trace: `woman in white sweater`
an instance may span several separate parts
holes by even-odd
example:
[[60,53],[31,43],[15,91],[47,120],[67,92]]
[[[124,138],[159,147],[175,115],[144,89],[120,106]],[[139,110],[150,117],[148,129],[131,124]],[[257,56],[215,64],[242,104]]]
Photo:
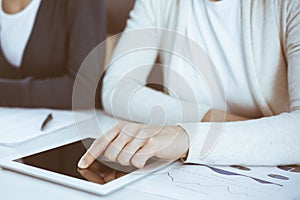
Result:
[[[283,165],[300,163],[300,1],[296,0],[224,0],[220,1],[198,0],[138,0],[127,24],[127,33],[122,36],[116,50],[115,55],[105,77],[102,97],[105,110],[116,117],[136,123],[122,122],[96,141],[79,162],[79,167],[86,168],[98,157],[103,154],[110,160],[125,165],[132,165],[142,168],[150,157],[175,160],[184,157],[186,163],[193,163],[225,165],[237,164],[244,165]],[[148,76],[158,54],[163,65],[165,92],[158,92],[146,86]],[[199,61],[208,63],[205,69],[197,68],[201,73],[190,67]],[[197,44],[203,51],[196,48],[193,43]],[[155,121],[156,126],[142,124],[150,124]],[[209,64],[208,56],[212,60]]]

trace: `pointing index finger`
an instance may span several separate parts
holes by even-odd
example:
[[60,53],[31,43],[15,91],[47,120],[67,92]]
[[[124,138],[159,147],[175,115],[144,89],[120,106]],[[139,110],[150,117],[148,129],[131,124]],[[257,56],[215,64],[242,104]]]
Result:
[[82,157],[78,163],[78,167],[82,169],[85,169],[89,167],[104,151],[108,146],[120,132],[120,128],[121,124],[120,124],[118,125],[117,125],[105,134],[96,140],[94,142],[88,150]]

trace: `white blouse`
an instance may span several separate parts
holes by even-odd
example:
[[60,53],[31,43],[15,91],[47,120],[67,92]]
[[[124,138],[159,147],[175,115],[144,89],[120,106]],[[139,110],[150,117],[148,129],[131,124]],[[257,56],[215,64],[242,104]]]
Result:
[[[192,82],[193,74],[189,73],[190,65],[195,63],[191,56],[202,59],[198,53],[189,49],[186,38],[179,35],[175,38],[170,32],[161,36],[157,30],[172,30],[186,36],[192,32],[188,28],[191,12],[193,17],[197,18],[192,5],[192,0],[137,0],[126,29],[128,34],[122,36],[114,53],[113,59],[104,78],[102,98],[105,111],[114,116],[131,121],[148,124],[154,121],[162,122],[166,125],[172,125],[180,123],[189,136],[190,140],[190,147],[187,162],[224,165],[238,164],[243,165],[280,165],[300,163],[300,122],[300,51],[299,47],[300,41],[300,0],[294,0],[287,1],[273,0],[275,4],[266,4],[265,1],[257,0],[246,1],[240,0],[241,6],[241,30],[243,49],[243,57],[247,66],[247,87],[251,88],[251,98],[246,105],[251,107],[252,97],[256,103],[255,109],[259,109],[263,118],[258,117],[253,120],[238,122],[214,123],[198,123],[211,107],[203,104],[199,105],[202,99],[187,98],[179,92],[188,93],[190,88],[198,88],[199,84]],[[172,86],[171,89],[181,86],[182,90],[167,90],[166,93],[159,92],[145,86],[150,72],[158,54],[164,66],[164,77],[176,76],[174,81],[167,85],[169,79],[164,79],[163,86]],[[188,60],[186,65],[172,62],[172,58],[182,56]],[[237,99],[231,102],[226,99],[231,109],[235,109],[232,104],[240,99],[244,99],[241,92],[236,90]],[[234,114],[251,117],[246,109]],[[184,74],[188,84],[182,85],[178,84]],[[238,42],[226,47],[239,47]],[[227,24],[231,22],[220,22],[222,26]],[[232,70],[235,65],[230,65],[228,69]],[[237,69],[235,70],[243,72],[243,67]],[[214,77],[208,76],[210,80],[215,81]],[[202,20],[212,20],[208,16]],[[157,28],[152,32],[149,27]],[[279,37],[278,33],[282,33],[283,38]],[[211,127],[217,130],[208,131]]]
[[[245,60],[243,53],[241,26],[241,4],[240,0],[224,0],[217,2],[193,0],[193,7],[192,12],[189,17],[187,29],[187,36],[198,43],[208,55],[212,61],[216,70],[220,77],[226,96],[226,102],[221,102],[216,104],[222,104],[226,103],[227,111],[234,113],[247,113],[247,116],[253,118],[261,116],[261,113],[252,96],[249,85],[247,81],[247,72]],[[211,101],[211,97],[205,86],[200,88],[199,79],[196,84],[198,88],[197,93],[202,104],[210,105]]]
[[[0,13],[0,42],[3,53],[9,63],[15,67],[20,67],[22,63],[23,55],[32,32],[33,26],[34,26],[36,17],[40,6],[41,0],[33,0],[26,8],[19,12],[15,14],[10,14],[6,13],[1,6]],[[0,0],[0,5],[2,4],[2,0]]]

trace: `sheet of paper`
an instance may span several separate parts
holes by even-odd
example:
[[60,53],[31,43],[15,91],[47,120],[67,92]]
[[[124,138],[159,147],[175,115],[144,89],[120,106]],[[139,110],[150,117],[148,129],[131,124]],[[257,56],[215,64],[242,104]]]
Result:
[[300,193],[299,187],[300,183],[300,173],[292,170],[283,170],[277,167],[250,167],[248,171],[237,169],[230,167],[215,167],[195,165],[183,165],[180,163],[176,163],[160,171],[152,174],[140,181],[128,186],[131,189],[166,197],[170,199],[207,199],[211,200],[226,199],[239,199],[243,200],[252,199],[295,199]]
[[[70,126],[74,124],[74,119],[73,112],[69,111],[54,110],[48,109],[34,109],[12,108],[0,108],[0,145],[5,146],[13,146],[18,144],[29,140]],[[52,114],[53,118],[47,125],[42,131],[41,127],[44,121],[49,114]],[[78,117],[77,118],[76,122],[84,121],[90,118],[91,116],[87,114],[83,114]]]

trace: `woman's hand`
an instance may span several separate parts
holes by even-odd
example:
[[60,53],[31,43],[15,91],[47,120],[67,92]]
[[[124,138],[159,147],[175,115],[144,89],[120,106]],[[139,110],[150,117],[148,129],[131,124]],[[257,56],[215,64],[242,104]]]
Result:
[[187,134],[182,128],[178,126],[154,127],[132,123],[126,123],[122,122],[116,126],[94,142],[90,148],[78,163],[78,167],[82,169],[88,168],[99,156],[104,155],[109,161],[116,162],[124,166],[134,166],[142,169],[150,158],[155,156],[159,158],[172,161],[180,158],[187,153],[189,146],[189,139]]

